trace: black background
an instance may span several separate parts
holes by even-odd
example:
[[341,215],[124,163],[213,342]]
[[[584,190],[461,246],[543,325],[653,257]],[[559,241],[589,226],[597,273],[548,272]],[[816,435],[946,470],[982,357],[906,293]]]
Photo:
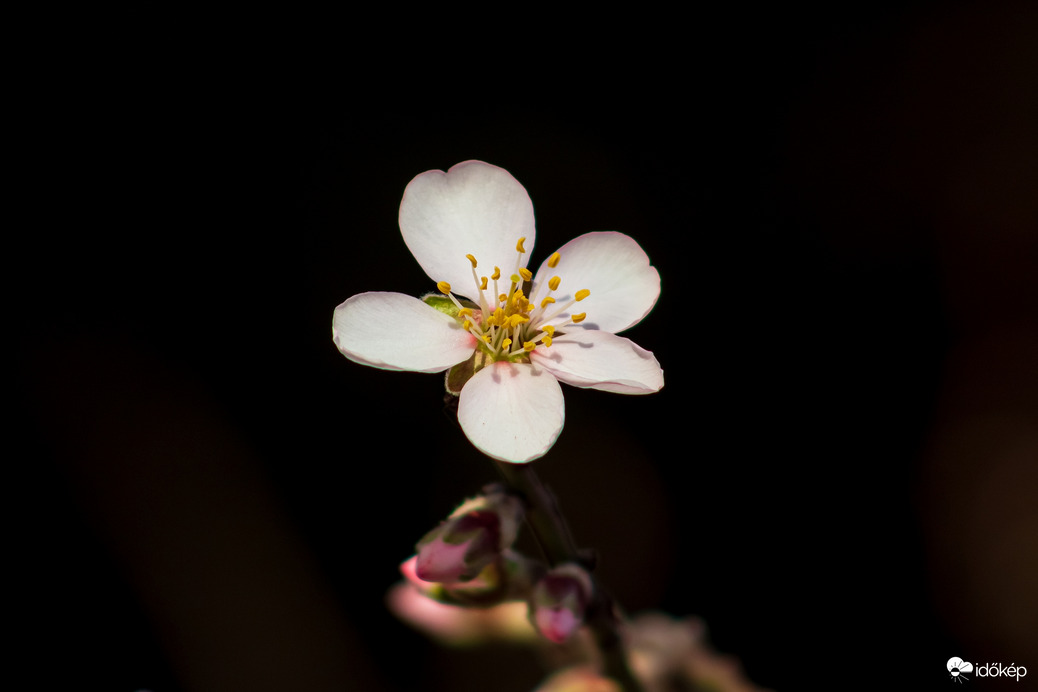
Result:
[[496,473],[443,414],[440,377],[365,369],[341,357],[330,340],[331,310],[349,296],[372,289],[421,294],[432,287],[399,238],[395,215],[406,182],[423,171],[477,158],[504,167],[526,186],[538,214],[534,264],[577,234],[616,229],[637,238],[662,275],[662,293],[654,312],[626,335],[657,354],[667,386],[656,396],[628,397],[566,387],[567,428],[537,471],[558,494],[580,542],[600,552],[602,578],[631,613],[655,608],[705,619],[715,648],[740,658],[750,680],[773,689],[939,687],[950,656],[1038,667],[1038,518],[1035,513],[1038,391],[1035,13],[1027,3],[847,3],[838,8],[738,6],[678,17],[589,17],[570,24],[514,16],[443,35],[422,17],[291,22],[278,17],[133,17],[130,31],[81,32],[76,17],[40,30],[40,48],[18,65],[16,202],[24,204],[7,257],[14,396],[8,571],[17,576],[18,658],[42,688],[197,689],[528,690],[542,677],[534,659],[518,649],[445,650],[394,619],[383,602],[415,540]]

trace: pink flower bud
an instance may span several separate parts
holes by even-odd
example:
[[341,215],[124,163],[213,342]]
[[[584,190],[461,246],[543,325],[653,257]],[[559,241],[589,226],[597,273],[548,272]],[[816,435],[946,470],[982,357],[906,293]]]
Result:
[[502,492],[494,491],[467,501],[446,520],[420,540],[416,546],[418,552],[414,570],[417,577],[423,581],[448,583],[465,582],[474,579],[505,550],[509,548],[516,538],[519,521],[522,515],[521,505],[517,499]]
[[424,597],[446,604],[486,607],[508,601],[522,601],[525,609],[525,602],[532,587],[533,579],[543,573],[541,565],[510,549],[503,552],[496,560],[485,567],[476,578],[468,581],[451,583],[431,582],[419,578],[416,572],[417,554],[400,565],[400,571],[411,587]]
[[592,595],[592,581],[586,570],[575,564],[570,563],[552,569],[537,582],[530,597],[530,619],[543,636],[556,643],[563,643],[572,637],[583,623],[585,611]]

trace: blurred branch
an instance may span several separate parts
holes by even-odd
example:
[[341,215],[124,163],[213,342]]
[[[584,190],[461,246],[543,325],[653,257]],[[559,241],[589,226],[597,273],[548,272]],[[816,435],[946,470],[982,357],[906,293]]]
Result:
[[[568,562],[578,563],[592,571],[595,562],[589,553],[579,550],[554,495],[542,482],[535,472],[532,464],[519,465],[497,462],[498,468],[509,486],[521,496],[526,506],[525,520],[549,565],[553,567]],[[621,630],[622,623],[615,601],[595,578],[593,597],[586,614],[585,623],[592,632],[602,657],[604,672],[622,685],[625,690],[638,691],[643,688],[630,672],[624,652]]]

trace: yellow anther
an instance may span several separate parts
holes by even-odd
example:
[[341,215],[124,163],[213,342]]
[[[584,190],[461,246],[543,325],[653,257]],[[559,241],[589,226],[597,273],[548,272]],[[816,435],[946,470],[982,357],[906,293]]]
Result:
[[503,293],[498,296],[498,301],[502,303],[507,301],[508,297],[508,295],[504,293]]
[[586,313],[581,313],[577,314],[573,314],[571,318],[574,323],[579,323],[583,321],[586,317]]
[[546,347],[550,347],[552,344],[552,337],[550,336],[546,336],[541,339],[541,343]]
[[480,290],[486,290],[488,286],[488,277],[484,276],[485,277],[481,277],[481,285]]
[[481,338],[487,343],[490,343],[491,340],[491,336],[488,332],[487,334],[483,334]]
[[466,257],[471,263],[474,270],[477,266],[477,262],[475,258],[472,254],[467,254]]
[[500,277],[500,273],[501,271],[499,267],[495,266],[494,271],[490,278],[495,281],[499,279]]
[[553,298],[549,296],[544,298],[541,302],[541,307],[542,309],[546,307],[548,305],[556,302],[554,298]]
[[579,302],[586,298],[590,295],[590,289],[582,289],[575,294],[575,300]]
[[473,313],[472,308],[465,307],[460,309],[457,316],[460,318],[472,317]]
[[548,260],[548,266],[551,268],[555,268],[558,264],[561,258],[559,253],[555,251]]
[[516,327],[520,324],[528,322],[529,318],[523,315],[519,314],[514,314],[509,317],[509,324],[508,326],[514,329]]
[[559,286],[561,281],[560,277],[556,276],[549,280],[549,287],[552,291],[557,290]]
[[533,351],[537,345],[532,341],[528,341],[523,344],[524,351],[529,352]]
[[473,324],[471,321],[467,320],[466,319],[463,323],[463,329],[467,331],[472,328]]
[[520,268],[519,271],[520,276],[522,277],[524,281],[528,281],[532,280],[533,276],[532,272],[526,268]]
[[513,341],[509,338],[504,338],[501,344],[501,348],[504,350],[507,350]]
[[440,292],[446,295],[449,295],[451,291],[451,287],[449,283],[444,281],[437,282],[437,287]]
[[517,252],[522,253],[526,252],[523,244],[526,238],[522,237],[518,240],[516,248]]
[[554,335],[556,328],[552,325],[544,325],[541,330],[549,335],[549,336],[545,338],[549,338]]

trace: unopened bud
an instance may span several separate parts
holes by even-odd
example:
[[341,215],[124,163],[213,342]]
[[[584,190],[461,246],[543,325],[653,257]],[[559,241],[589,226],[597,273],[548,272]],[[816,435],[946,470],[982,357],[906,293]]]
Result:
[[516,537],[523,510],[519,500],[497,489],[463,503],[451,516],[419,541],[417,546],[416,576],[424,581],[450,583],[470,581],[475,578],[505,550],[511,546]]
[[537,582],[530,597],[530,619],[541,634],[553,642],[563,643],[573,636],[583,623],[585,612],[592,596],[592,581],[586,570],[576,564],[568,563],[552,569]]
[[419,578],[416,572],[417,554],[400,565],[400,571],[412,587],[427,598],[447,604],[485,607],[508,601],[525,601],[531,590],[533,580],[543,572],[543,567],[538,563],[509,548],[488,565],[473,580],[450,583],[430,582]]

